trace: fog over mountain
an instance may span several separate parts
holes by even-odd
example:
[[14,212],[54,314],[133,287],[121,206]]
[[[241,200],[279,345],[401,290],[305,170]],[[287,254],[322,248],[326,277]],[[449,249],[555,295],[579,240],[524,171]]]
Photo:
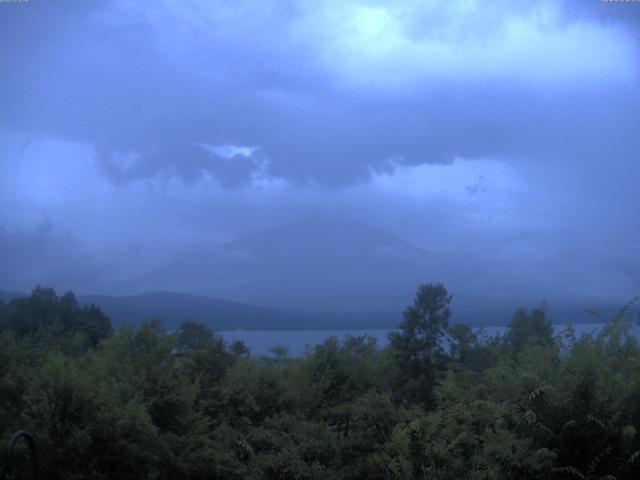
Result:
[[427,276],[437,276],[442,270],[437,256],[387,233],[354,223],[318,218],[311,218],[248,235],[213,248],[196,250],[164,266],[139,277],[132,286],[127,286],[124,290],[167,290],[193,292],[257,304],[302,309],[309,311],[344,310],[349,311],[397,311],[410,299],[415,285]]
[[640,106],[640,7],[637,2],[511,1],[387,2],[360,0],[341,2],[260,1],[218,2],[33,0],[0,3],[0,290],[28,292],[37,284],[80,293],[128,296],[160,291],[200,295],[262,307],[310,312],[401,312],[421,282],[443,281],[454,296],[454,309],[508,310],[520,304],[619,305],[640,291],[640,143],[636,119]]

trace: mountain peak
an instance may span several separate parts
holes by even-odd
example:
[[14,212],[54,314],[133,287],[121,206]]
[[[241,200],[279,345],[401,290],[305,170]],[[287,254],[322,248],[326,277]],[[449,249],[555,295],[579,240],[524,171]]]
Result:
[[305,251],[311,254],[326,257],[360,256],[364,254],[376,253],[380,255],[390,252],[403,252],[418,256],[435,256],[432,253],[388,233],[358,222],[332,217],[320,216],[322,217],[304,217],[277,227],[247,235],[222,245],[221,249],[227,251],[242,251],[255,257],[290,255],[292,249],[301,253]]
[[391,234],[357,222],[329,217],[305,217],[292,222],[245,236],[206,251],[192,252],[140,278],[137,290],[168,290],[204,294],[237,301],[274,307],[292,308],[309,311],[366,310],[396,310],[401,308],[411,299],[416,285],[432,277],[438,260],[436,256]]

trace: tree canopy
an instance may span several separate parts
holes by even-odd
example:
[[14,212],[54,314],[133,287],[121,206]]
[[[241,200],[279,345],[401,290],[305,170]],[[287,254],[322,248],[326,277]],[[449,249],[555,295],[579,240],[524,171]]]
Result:
[[452,323],[451,296],[442,284],[422,284],[400,327],[383,349],[370,336],[331,337],[297,358],[278,348],[271,357],[252,357],[243,344],[230,344],[205,326],[188,320],[176,332],[167,332],[157,320],[112,332],[107,317],[95,307],[79,305],[72,293],[58,296],[51,289],[37,288],[30,297],[0,305],[0,428],[3,436],[25,427],[35,436],[41,455],[41,478],[56,479],[326,479],[567,479],[637,479],[640,473],[640,348],[625,310],[596,334],[577,337],[570,327],[562,336],[554,337],[544,309],[517,311],[505,336],[486,338],[465,325]]

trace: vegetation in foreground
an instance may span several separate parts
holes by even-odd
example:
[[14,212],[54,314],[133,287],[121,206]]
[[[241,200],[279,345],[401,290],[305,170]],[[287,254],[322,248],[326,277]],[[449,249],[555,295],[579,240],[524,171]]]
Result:
[[640,351],[626,308],[597,335],[577,338],[570,327],[556,339],[543,309],[516,312],[506,336],[480,339],[467,325],[449,324],[451,297],[440,283],[419,286],[414,303],[406,309],[399,331],[390,335],[390,346],[380,350],[372,337],[329,338],[302,358],[288,358],[284,349],[276,350],[275,358],[252,358],[242,343],[229,344],[204,326],[187,320],[177,332],[167,333],[158,322],[150,321],[138,329],[126,328],[113,332],[109,321],[98,308],[80,306],[71,292],[59,297],[50,289],[37,288],[31,296],[0,306],[0,429],[5,439],[11,431],[25,426],[35,435],[40,448],[42,479],[471,479],[640,479]]

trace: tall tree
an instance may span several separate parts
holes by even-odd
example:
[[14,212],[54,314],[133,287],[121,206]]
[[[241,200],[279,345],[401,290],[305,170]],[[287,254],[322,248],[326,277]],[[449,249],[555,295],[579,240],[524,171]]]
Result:
[[404,396],[403,401],[420,401],[430,408],[433,404],[433,387],[435,380],[435,369],[442,363],[444,356],[443,342],[448,326],[448,321],[451,315],[450,305],[452,298],[442,283],[427,283],[419,286],[416,293],[413,305],[408,306],[404,312],[404,319],[400,326],[400,331],[389,333],[389,339],[393,352],[401,372],[399,380],[402,387],[398,390]]

